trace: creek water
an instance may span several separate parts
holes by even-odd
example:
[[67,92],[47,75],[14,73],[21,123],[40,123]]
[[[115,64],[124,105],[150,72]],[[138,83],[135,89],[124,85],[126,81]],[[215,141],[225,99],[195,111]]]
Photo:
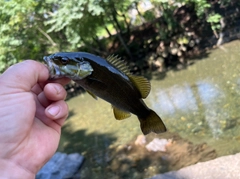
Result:
[[[240,52],[240,41],[233,41],[218,48],[210,50],[205,55],[196,59],[188,60],[193,63],[185,69],[177,71],[169,69],[164,78],[159,78],[157,74],[153,74],[151,81],[152,89],[150,94],[145,101],[149,107],[155,110],[162,118],[169,132],[173,132],[195,144],[204,143],[216,150],[218,156],[233,154],[240,152]],[[82,94],[67,101],[69,106],[70,114],[64,126],[60,144],[58,150],[69,153],[76,152],[83,154],[86,159],[86,165],[85,170],[89,169],[99,177],[103,171],[101,166],[107,166],[109,160],[108,149],[133,141],[141,132],[137,117],[133,115],[127,119],[118,121],[114,119],[111,105],[100,99],[96,100],[87,94]],[[87,176],[90,172],[86,172],[82,177]],[[161,137],[161,133],[155,136]],[[94,178],[92,173],[90,178]]]

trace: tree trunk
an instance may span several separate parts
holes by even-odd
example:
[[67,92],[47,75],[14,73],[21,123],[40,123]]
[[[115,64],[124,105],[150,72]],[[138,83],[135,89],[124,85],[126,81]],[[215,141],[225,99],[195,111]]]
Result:
[[127,27],[127,33],[129,36],[130,32],[130,25],[127,21],[127,19],[124,13],[122,16],[124,19],[124,21]]
[[118,28],[116,28],[117,32],[118,32],[122,33],[122,29],[117,19],[116,15],[115,11],[116,13],[115,8],[112,12],[112,17],[113,21],[116,26],[114,26]]
[[112,17],[113,23],[112,23],[115,29],[116,29],[117,35],[118,38],[124,49],[130,58],[132,59],[132,55],[129,49],[122,36],[123,30],[122,30],[120,25],[117,19],[117,12],[113,3],[112,9],[113,7],[112,12]]
[[121,32],[119,32],[115,24],[113,23],[115,30],[116,28],[117,33],[118,34],[116,34],[118,38],[124,49],[130,58],[132,59],[132,55],[129,49],[122,36]]

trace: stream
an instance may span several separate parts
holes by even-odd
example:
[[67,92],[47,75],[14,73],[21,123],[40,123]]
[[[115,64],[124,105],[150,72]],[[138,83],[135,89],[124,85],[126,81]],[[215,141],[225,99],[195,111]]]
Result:
[[[178,169],[188,165],[226,155],[233,154],[240,152],[240,62],[240,41],[236,40],[215,49],[209,50],[204,56],[188,60],[191,64],[186,69],[178,70],[169,70],[163,78],[157,73],[153,73],[151,81],[152,89],[150,94],[145,101],[147,105],[159,114],[167,127],[168,132],[161,134],[151,134],[147,137],[147,141],[157,138],[165,138],[173,141],[166,152],[150,152],[141,146],[135,146],[134,142],[138,136],[142,134],[137,117],[133,115],[127,119],[118,121],[114,119],[111,105],[101,99],[95,100],[89,95],[84,93],[67,101],[70,111],[69,116],[63,128],[61,139],[58,151],[69,153],[77,152],[81,154],[85,157],[85,161],[81,171],[81,178],[114,178],[149,178],[156,174]],[[186,149],[190,157],[178,158],[186,154]],[[186,148],[180,146],[187,146]]]

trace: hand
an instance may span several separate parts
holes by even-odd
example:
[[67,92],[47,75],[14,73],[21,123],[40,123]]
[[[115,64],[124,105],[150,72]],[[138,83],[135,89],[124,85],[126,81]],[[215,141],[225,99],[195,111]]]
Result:
[[60,138],[61,128],[68,114],[68,107],[64,100],[66,96],[66,92],[62,85],[68,84],[69,80],[67,79],[62,79],[52,82],[47,81],[50,75],[46,66],[38,62],[30,60],[26,60],[11,67],[0,76],[0,173],[0,177],[21,178],[34,178],[39,169],[48,161],[55,152],[58,146]]

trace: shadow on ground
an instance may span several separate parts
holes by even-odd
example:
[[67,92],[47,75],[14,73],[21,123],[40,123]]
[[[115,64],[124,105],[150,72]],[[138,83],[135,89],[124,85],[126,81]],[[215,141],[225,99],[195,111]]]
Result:
[[[135,145],[135,139],[128,143],[123,145],[112,145],[116,139],[113,134],[107,134],[92,133],[88,134],[86,130],[71,131],[67,126],[64,126],[59,151],[70,153],[78,152],[85,157],[85,161],[81,170],[81,179],[85,179],[89,178],[94,179],[100,178],[123,179],[128,179],[132,178],[136,179],[149,178],[157,174],[180,169],[180,168],[194,164],[198,162],[208,161],[217,157],[216,151],[208,146],[204,143],[200,144],[194,144],[182,138],[177,134],[167,132],[160,135],[151,134],[146,137],[146,144],[142,145]],[[169,139],[171,140],[165,152],[157,151],[159,152],[148,151],[145,146],[148,143],[154,139],[154,138]]]

